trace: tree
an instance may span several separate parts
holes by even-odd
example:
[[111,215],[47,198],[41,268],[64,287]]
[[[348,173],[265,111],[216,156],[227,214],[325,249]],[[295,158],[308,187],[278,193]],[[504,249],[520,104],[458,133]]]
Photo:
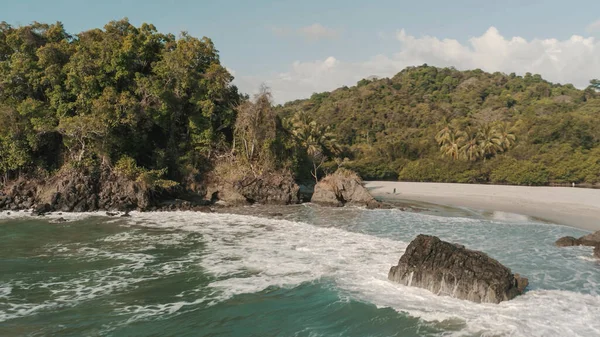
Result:
[[246,160],[251,164],[257,162],[264,164],[272,159],[271,144],[276,140],[277,117],[275,111],[272,107],[272,97],[268,87],[263,85],[253,101],[248,100],[239,105],[236,110],[238,114],[235,126],[235,133],[236,141],[241,142],[242,153]]
[[[81,115],[79,116],[62,118],[59,125],[56,130],[65,137],[66,141],[65,143],[69,150],[77,160],[80,163],[89,148],[88,144],[91,142],[101,140],[107,133],[106,127],[96,118],[92,116]],[[75,156],[76,151],[78,154]]]
[[327,159],[327,153],[331,155],[335,155],[339,152],[339,148],[331,132],[329,126],[320,125],[305,113],[298,113],[292,120],[292,133],[303,147],[306,151],[307,155],[313,166],[311,173],[318,184],[318,171]]
[[499,143],[503,151],[507,151],[509,149],[514,145],[516,141],[516,137],[513,132],[512,127],[507,123],[501,122],[494,125]]
[[449,129],[442,142],[441,150],[442,154],[451,158],[454,160],[457,160],[462,157],[461,150],[464,144],[466,135],[464,132],[455,130],[453,129]]
[[502,142],[499,134],[494,125],[488,123],[480,126],[480,127],[477,133],[479,150],[481,151],[481,156],[485,159],[493,156],[502,151],[503,151]]
[[482,153],[479,144],[479,136],[477,130],[471,127],[467,127],[463,134],[465,134],[464,139],[463,145],[460,149],[462,156],[469,161],[477,161],[480,157]]

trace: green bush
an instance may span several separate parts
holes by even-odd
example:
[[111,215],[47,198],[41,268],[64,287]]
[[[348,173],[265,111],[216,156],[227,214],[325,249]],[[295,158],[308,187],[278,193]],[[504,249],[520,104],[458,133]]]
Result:
[[132,157],[124,156],[116,163],[114,169],[117,174],[145,185],[151,188],[170,188],[179,184],[175,181],[163,179],[161,178],[167,173],[167,169],[153,170],[148,170],[138,166],[136,162]]
[[486,172],[476,168],[477,166],[469,162],[459,161],[423,159],[421,160],[409,162],[399,173],[399,180],[407,181],[428,182],[468,183],[487,182],[487,177]]
[[507,158],[503,161],[491,171],[490,178],[492,183],[536,186],[549,184],[549,174],[548,169],[544,164],[531,162],[532,161],[519,161],[513,158]]

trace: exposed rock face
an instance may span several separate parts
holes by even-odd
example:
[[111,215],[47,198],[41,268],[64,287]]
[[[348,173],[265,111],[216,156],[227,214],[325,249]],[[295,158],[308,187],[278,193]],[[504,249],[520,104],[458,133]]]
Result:
[[600,259],[600,244],[598,245],[596,245],[594,249],[594,257]]
[[555,244],[560,247],[575,246],[592,246],[600,245],[600,231],[599,231],[583,236],[577,239],[569,236],[558,239]]
[[579,239],[580,244],[586,246],[595,246],[599,244],[600,244],[600,231],[596,231],[596,232],[583,236]]
[[295,182],[291,174],[272,173],[256,177],[247,177],[237,183],[236,190],[249,201],[253,203],[257,202],[263,204],[276,204],[280,205],[295,204],[299,202],[299,187]]
[[207,197],[213,201],[222,201],[231,206],[243,204],[253,204],[253,203],[282,205],[295,204],[299,202],[299,187],[295,182],[292,175],[286,172],[271,172],[257,176],[249,175],[237,178],[232,181],[224,181],[218,178],[212,179],[218,182],[211,184],[207,192]]
[[125,211],[137,209],[142,210],[149,210],[151,206],[157,204],[158,196],[155,192],[139,183],[120,176],[112,172],[107,167],[101,172],[93,175],[74,170],[64,170],[46,180],[38,179],[17,182],[11,185],[0,199],[0,209],[33,209],[33,215],[42,215],[51,211],[80,212],[102,210],[118,210]]
[[110,210],[147,210],[151,203],[151,193],[148,188],[144,188],[141,184],[119,176],[106,169],[102,171],[100,175],[96,177],[77,172],[67,172],[58,175],[41,185],[38,191],[38,204],[49,204],[54,211],[79,212],[94,211],[99,209]]
[[364,205],[371,208],[375,208],[380,205],[371,195],[363,185],[359,176],[354,172],[344,169],[338,169],[334,174],[328,175],[316,184],[312,197],[311,202],[323,205],[340,207],[347,204],[354,205]]
[[518,274],[512,274],[511,270],[484,253],[467,249],[463,246],[442,241],[437,237],[425,235],[419,235],[408,246],[398,265],[391,268],[387,277],[391,280],[406,285],[427,289],[438,295],[450,296],[475,302],[496,303],[512,299],[523,293],[529,281]]

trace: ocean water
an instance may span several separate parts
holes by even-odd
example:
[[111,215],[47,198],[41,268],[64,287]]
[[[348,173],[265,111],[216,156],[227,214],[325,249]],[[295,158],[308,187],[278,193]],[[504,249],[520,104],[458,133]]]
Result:
[[[556,248],[552,242],[564,235],[583,236],[584,231],[504,213],[482,213],[466,209],[449,212],[416,213],[393,210],[337,209],[301,205],[285,207],[248,207],[235,210],[237,214],[176,212],[168,213],[132,213],[132,218],[113,218],[92,214],[67,214],[38,218],[24,217],[24,213],[0,214],[0,336],[375,336],[600,336],[600,263],[592,258],[592,250],[586,247]],[[511,301],[498,304],[477,304],[448,297],[438,297],[425,290],[403,286],[387,281],[387,272],[398,260],[411,240],[420,233],[430,234],[483,251],[531,280],[527,293]],[[52,223],[61,216],[70,220],[65,223]]]

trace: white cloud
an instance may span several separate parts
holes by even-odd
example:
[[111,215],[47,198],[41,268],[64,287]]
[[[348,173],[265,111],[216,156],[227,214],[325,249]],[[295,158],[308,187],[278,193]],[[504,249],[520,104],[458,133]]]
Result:
[[600,43],[592,37],[573,36],[567,40],[547,39],[535,39],[528,41],[520,37],[505,38],[496,28],[492,27],[480,36],[471,38],[466,44],[453,39],[441,39],[429,36],[419,37],[412,36],[403,30],[397,31],[395,43],[399,43],[399,52],[392,55],[376,55],[362,62],[346,62],[333,56],[326,59],[308,62],[294,62],[286,72],[265,76],[239,79],[238,84],[243,92],[252,92],[263,82],[271,87],[276,101],[281,103],[290,100],[309,97],[312,93],[332,90],[344,85],[355,85],[358,80],[373,75],[384,77],[392,76],[406,67],[424,64],[439,66],[452,66],[462,70],[479,68],[491,72],[496,71],[521,74],[528,72],[540,74],[547,80],[562,83],[572,83],[578,87],[585,87],[591,78],[600,76]]
[[600,32],[600,19],[588,25],[586,29],[588,33],[595,33]]
[[339,36],[339,32],[335,29],[329,28],[317,23],[316,23],[309,26],[303,27],[298,30],[298,33],[304,37],[310,40],[329,39],[334,39]]

